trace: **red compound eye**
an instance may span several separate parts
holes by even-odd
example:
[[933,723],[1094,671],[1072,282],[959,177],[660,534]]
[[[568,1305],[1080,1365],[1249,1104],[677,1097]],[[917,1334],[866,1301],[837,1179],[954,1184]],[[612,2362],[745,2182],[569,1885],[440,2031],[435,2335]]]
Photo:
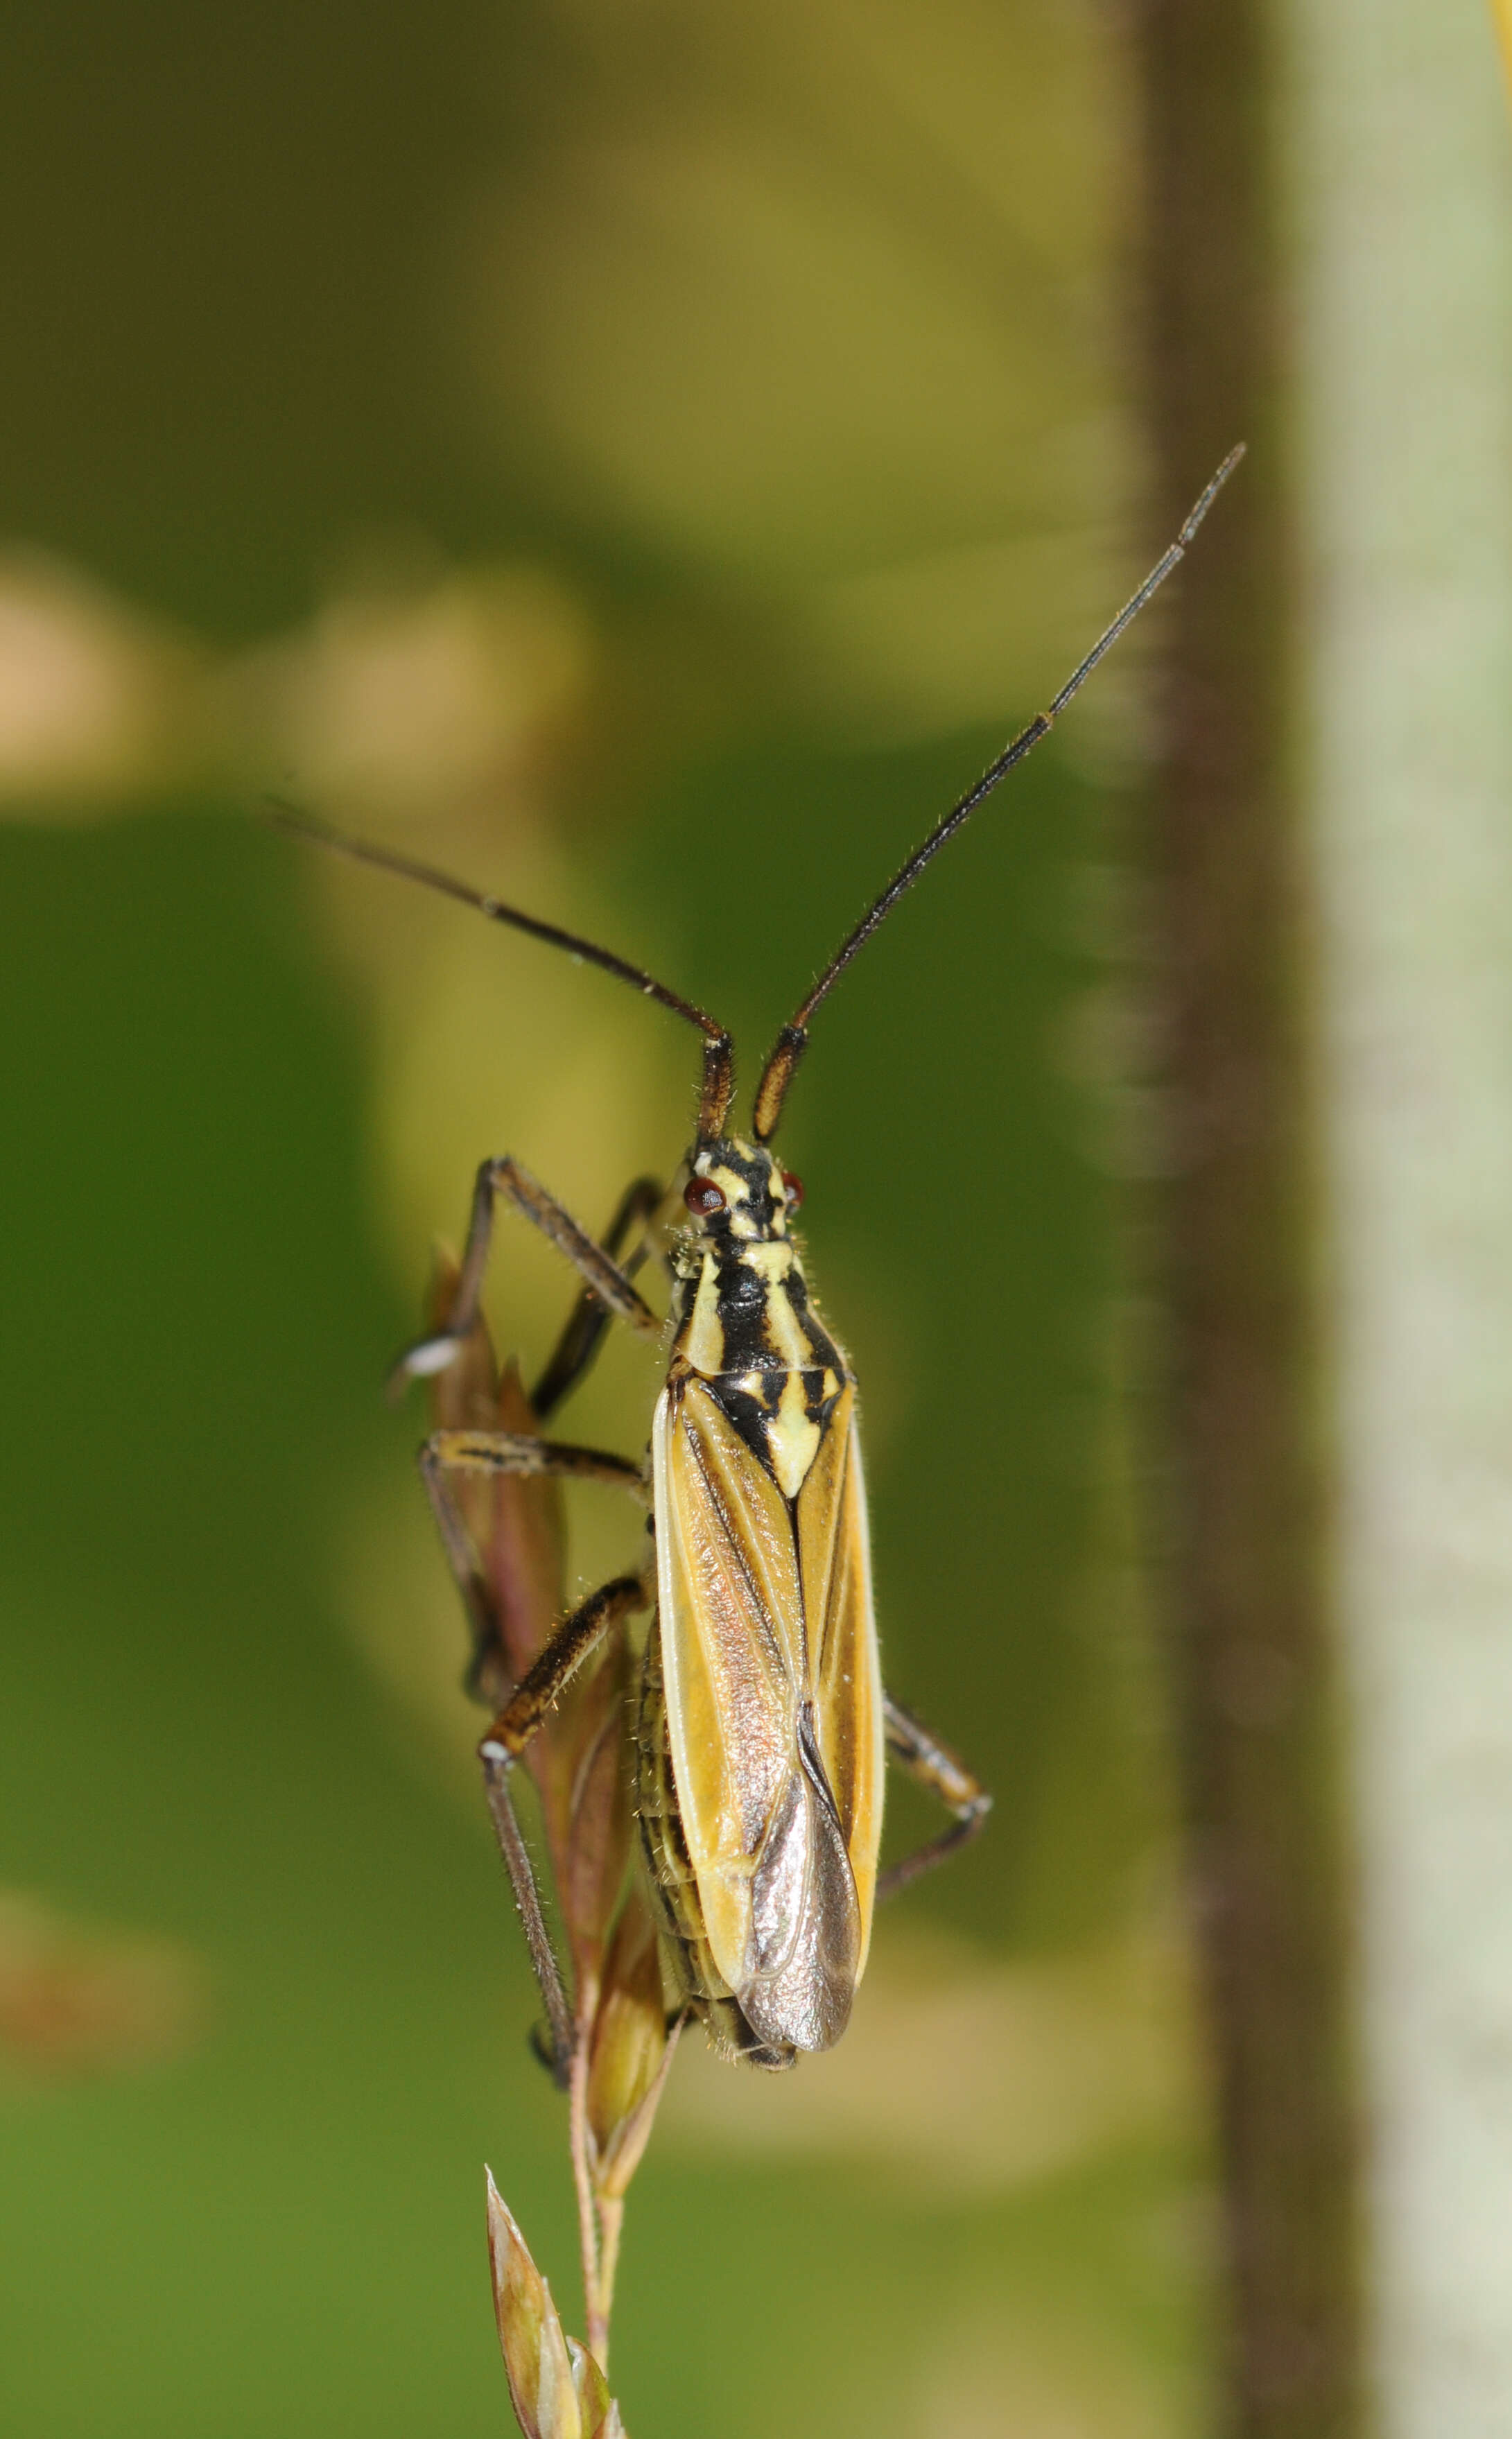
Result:
[[699,1217],[709,1217],[726,1207],[726,1195],[716,1183],[706,1177],[695,1176],[690,1178],[684,1190],[683,1200],[689,1212]]
[[794,1208],[801,1206],[805,1198],[805,1188],[801,1177],[784,1169],[781,1174],[789,1206]]

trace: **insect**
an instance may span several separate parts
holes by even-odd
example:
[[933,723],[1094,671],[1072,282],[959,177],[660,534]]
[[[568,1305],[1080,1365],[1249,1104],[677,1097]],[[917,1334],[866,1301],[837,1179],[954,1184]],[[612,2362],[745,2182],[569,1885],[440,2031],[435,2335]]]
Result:
[[[979,1830],[991,1800],[969,1771],[883,1689],[875,1628],[855,1377],[813,1299],[791,1222],[803,1190],[771,1148],[817,1009],[887,915],[973,810],[1040,740],[1181,559],[1243,450],[1220,465],[1168,548],[1047,707],[1009,743],[891,879],[781,1029],[759,1075],[746,1132],[734,1129],[734,1043],[713,1016],[624,958],[399,853],[339,836],[279,806],[276,818],[359,860],[422,882],[612,975],[673,1013],[703,1037],[696,1136],[670,1185],[637,1180],[599,1243],[509,1154],[478,1168],[463,1260],[445,1324],[400,1358],[400,1380],[444,1371],[474,1327],[499,1200],[539,1227],[579,1276],[578,1300],[531,1402],[543,1422],[584,1375],[612,1319],[668,1345],[645,1462],[527,1433],[440,1430],[421,1449],[420,1468],[451,1561],[464,1590],[475,1570],[453,1482],[463,1474],[549,1475],[617,1486],[648,1504],[651,1551],[645,1569],[609,1581],[562,1620],[480,1743],[486,1789],[544,1999],[558,2069],[571,2049],[571,2017],[509,1790],[509,1774],[575,1671],[633,1612],[651,1610],[631,1736],[643,1860],[680,1997],[724,2054],[775,2069],[840,2039],[864,1967],[875,1900],[926,1870]],[[952,1820],[931,1843],[881,1877],[878,1860],[888,1755],[937,1795]],[[642,1296],[634,1276],[654,1256],[670,1279],[666,1320]]]

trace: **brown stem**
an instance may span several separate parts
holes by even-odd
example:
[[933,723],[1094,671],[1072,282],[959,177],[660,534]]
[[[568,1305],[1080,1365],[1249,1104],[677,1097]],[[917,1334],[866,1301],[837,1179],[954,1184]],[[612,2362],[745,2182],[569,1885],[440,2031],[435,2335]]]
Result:
[[1171,594],[1166,698],[1151,848],[1172,1135],[1158,1218],[1165,1323],[1165,1593],[1192,1883],[1217,2101],[1229,2288],[1225,2429],[1244,2439],[1352,2439],[1362,2428],[1358,2269],[1358,2164],[1351,2074],[1347,1849],[1341,1820],[1328,1565],[1328,1479],[1317,1421],[1321,1386],[1304,862],[1291,750],[1291,491],[1282,446],[1283,368],[1272,134],[1271,15],[1260,0],[1144,0],[1137,37],[1147,131],[1150,433],[1158,487],[1151,530],[1164,533],[1207,466],[1240,437],[1251,454]]

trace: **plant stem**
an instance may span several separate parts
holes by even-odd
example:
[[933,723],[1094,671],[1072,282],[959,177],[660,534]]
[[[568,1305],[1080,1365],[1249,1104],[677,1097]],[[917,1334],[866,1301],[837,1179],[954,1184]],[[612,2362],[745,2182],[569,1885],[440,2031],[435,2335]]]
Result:
[[596,2201],[601,2242],[598,2285],[598,2298],[601,2325],[601,2351],[596,2350],[600,2368],[608,2373],[609,2330],[625,2205],[622,2198],[603,2197]]
[[1137,21],[1147,134],[1150,424],[1157,531],[1236,439],[1252,454],[1170,598],[1165,722],[1150,843],[1171,1135],[1158,1211],[1164,1328],[1165,1603],[1186,1816],[1187,1861],[1214,2075],[1228,2279],[1225,2430],[1245,2439],[1354,2439],[1361,2428],[1359,2180],[1351,2020],[1350,1864],[1339,1764],[1328,1450],[1320,1428],[1325,1357],[1316,1275],[1319,1233],[1307,862],[1298,787],[1295,534],[1273,110],[1279,13],[1270,0],[1147,0]]
[[602,2370],[607,2367],[608,2314],[604,2300],[601,2275],[598,2211],[595,2197],[591,2150],[592,2142],[587,2116],[587,2092],[592,2019],[578,2016],[572,2060],[569,2088],[570,2145],[578,2210],[587,2348]]

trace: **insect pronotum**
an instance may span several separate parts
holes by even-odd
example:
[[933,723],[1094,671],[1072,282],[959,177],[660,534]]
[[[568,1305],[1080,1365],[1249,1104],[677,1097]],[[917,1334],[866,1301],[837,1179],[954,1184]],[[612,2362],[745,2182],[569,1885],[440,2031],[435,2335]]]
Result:
[[[653,1552],[643,1572],[616,1576],[563,1618],[479,1746],[489,1800],[543,1992],[559,2073],[572,2049],[572,2017],[510,1796],[509,1774],[577,1667],[631,1612],[652,1609],[632,1733],[642,1856],[680,1997],[723,2052],[772,2068],[831,2046],[845,2031],[867,1951],[874,1903],[977,1832],[991,1800],[968,1769],[882,1688],[874,1617],[855,1376],[814,1305],[789,1222],[802,1189],[770,1149],[815,1012],[864,943],[974,809],[1036,745],[1182,558],[1243,450],[1236,448],[1214,474],[1172,543],[1048,705],[1006,746],[888,882],[781,1029],[761,1072],[746,1134],[731,1129],[735,1074],[732,1038],[709,1013],[620,956],[403,855],[341,836],[279,805],[276,820],[364,862],[418,881],[608,972],[671,1011],[704,1037],[695,1140],[669,1185],[637,1180],[600,1245],[510,1154],[485,1160],[477,1173],[463,1262],[446,1324],[399,1359],[400,1380],[445,1370],[474,1328],[499,1196],[541,1229],[580,1276],[578,1302],[531,1401],[543,1421],[585,1374],[611,1318],[667,1344],[667,1366],[644,1462],[526,1433],[436,1431],[420,1451],[421,1470],[451,1562],[465,1591],[476,1571],[451,1478],[462,1473],[552,1475],[626,1487],[649,1504]],[[936,1795],[952,1817],[941,1835],[879,1878],[884,1764],[889,1754]],[[671,1283],[665,1320],[643,1299],[631,1273],[656,1255]]]

